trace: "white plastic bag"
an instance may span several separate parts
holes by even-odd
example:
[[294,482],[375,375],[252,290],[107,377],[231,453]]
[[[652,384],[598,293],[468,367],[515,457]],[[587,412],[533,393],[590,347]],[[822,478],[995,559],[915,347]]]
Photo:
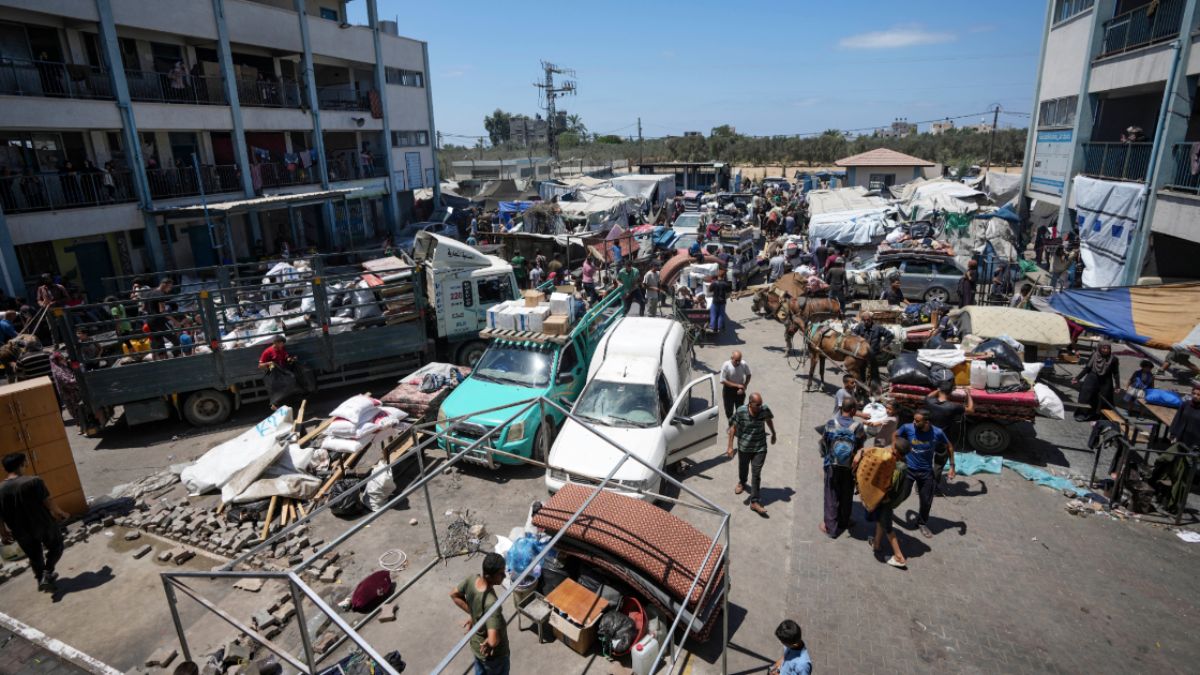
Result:
[[356,429],[366,423],[371,421],[379,412],[380,401],[371,397],[359,394],[344,401],[330,413],[331,417],[344,419],[352,422]]
[[321,444],[321,448],[329,452],[354,453],[360,450],[368,445],[371,439],[367,438],[360,439],[340,438],[332,436],[327,436]]
[[951,369],[967,360],[963,351],[956,348],[950,348],[948,349],[919,349],[917,352],[917,358],[919,362],[928,366],[939,365]]
[[1038,400],[1037,414],[1053,419],[1061,420],[1065,418],[1065,411],[1063,403],[1057,394],[1047,385],[1040,383],[1035,383],[1033,388]]
[[395,491],[395,485],[390,467],[382,459],[373,469],[373,475],[367,483],[365,490],[367,506],[373,511],[378,511],[382,509]]

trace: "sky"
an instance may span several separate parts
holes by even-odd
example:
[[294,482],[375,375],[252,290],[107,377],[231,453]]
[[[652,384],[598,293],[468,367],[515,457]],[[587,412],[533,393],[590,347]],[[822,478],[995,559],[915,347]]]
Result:
[[[918,0],[891,1],[777,0],[773,2],[680,2],[611,0],[601,3],[527,1],[520,3],[468,0],[424,2],[378,0],[380,18],[398,20],[400,34],[429,43],[436,127],[452,143],[470,145],[475,141],[456,137],[485,135],[482,118],[497,108],[530,115],[540,112],[539,92],[532,83],[542,78],[540,59],[576,70],[577,95],[559,99],[558,108],[580,116],[590,132],[636,135],[639,115],[647,138],[731,124],[740,133],[758,135],[818,133],[831,127],[846,130],[888,125],[896,117],[915,122],[971,114],[955,124],[976,123],[996,104],[1013,113],[1030,113],[1045,14],[1045,0],[1010,0],[1001,4]],[[366,23],[366,0],[348,4],[351,22]],[[1002,113],[1001,126],[1026,126],[1029,117]]]

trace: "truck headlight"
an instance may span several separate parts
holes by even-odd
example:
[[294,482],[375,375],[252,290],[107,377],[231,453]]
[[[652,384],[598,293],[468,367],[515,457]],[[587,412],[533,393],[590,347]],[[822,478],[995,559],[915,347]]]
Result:
[[525,436],[525,422],[517,422],[510,425],[507,430],[505,438],[505,442],[515,442],[524,440]]

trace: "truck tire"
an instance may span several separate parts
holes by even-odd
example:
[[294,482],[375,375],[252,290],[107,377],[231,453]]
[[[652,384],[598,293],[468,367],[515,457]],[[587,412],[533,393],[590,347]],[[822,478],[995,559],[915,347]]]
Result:
[[226,393],[211,389],[204,389],[190,394],[185,401],[183,407],[184,418],[191,424],[200,427],[219,424],[229,419],[232,412],[232,404],[230,398]]
[[556,430],[552,419],[547,417],[540,424],[532,445],[530,458],[535,461],[546,463],[556,434]]
[[986,454],[999,454],[1008,448],[1011,438],[1011,434],[1008,429],[998,423],[985,421],[973,424],[968,428],[967,439],[970,446],[975,451]]
[[482,356],[487,347],[487,342],[480,340],[473,340],[465,343],[458,348],[455,359],[456,364],[473,368]]

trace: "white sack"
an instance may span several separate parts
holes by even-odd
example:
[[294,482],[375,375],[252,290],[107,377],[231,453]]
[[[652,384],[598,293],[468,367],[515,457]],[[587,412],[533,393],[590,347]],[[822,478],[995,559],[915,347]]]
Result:
[[368,422],[372,421],[379,412],[380,401],[368,396],[359,394],[344,401],[330,413],[330,417],[339,418],[350,421],[356,428]]
[[1037,414],[1053,419],[1061,420],[1065,418],[1065,411],[1063,403],[1055,392],[1051,388],[1044,384],[1040,383],[1035,383],[1033,388],[1038,400]]
[[365,490],[367,506],[373,511],[380,511],[395,491],[395,484],[392,476],[392,472],[386,461],[382,460],[373,468],[373,474],[367,483]]
[[966,361],[965,353],[955,347],[950,349],[919,349],[917,353],[918,362],[928,366],[938,365],[951,369]]
[[238,471],[248,465],[262,454],[276,449],[276,440],[293,433],[293,415],[290,407],[282,406],[271,415],[237,437],[219,445],[203,455],[181,473],[181,479],[190,495],[199,495],[221,487]]

